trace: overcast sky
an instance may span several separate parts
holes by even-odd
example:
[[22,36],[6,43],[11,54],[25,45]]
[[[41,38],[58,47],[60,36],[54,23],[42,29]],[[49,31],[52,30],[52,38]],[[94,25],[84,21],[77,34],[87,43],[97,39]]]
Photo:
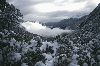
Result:
[[100,0],[7,0],[9,3],[14,4],[17,8],[21,10],[21,12],[24,16],[24,20],[36,21],[37,20],[41,22],[54,22],[52,21],[56,22],[62,19],[73,17],[80,17],[84,15],[89,14],[98,4],[99,2],[100,4]]

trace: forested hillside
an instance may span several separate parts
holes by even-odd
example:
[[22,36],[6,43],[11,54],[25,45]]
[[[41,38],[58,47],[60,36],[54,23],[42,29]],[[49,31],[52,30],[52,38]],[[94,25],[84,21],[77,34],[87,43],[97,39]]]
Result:
[[83,21],[87,18],[87,14],[86,16],[84,16],[80,18],[71,18],[62,20],[58,22],[49,22],[45,23],[45,25],[50,27],[53,28],[58,27],[62,29],[66,29],[67,28],[68,29],[77,30],[79,25],[83,22],[85,22]]
[[60,66],[64,66],[68,65],[73,66],[100,66],[100,3],[87,17],[84,21],[85,22],[82,22],[79,26],[80,28],[78,30],[71,34],[65,34],[58,36],[57,35],[57,39],[59,38],[58,42],[62,45],[60,51],[59,50],[60,54],[65,54],[67,57],[64,62],[63,60],[62,63]]

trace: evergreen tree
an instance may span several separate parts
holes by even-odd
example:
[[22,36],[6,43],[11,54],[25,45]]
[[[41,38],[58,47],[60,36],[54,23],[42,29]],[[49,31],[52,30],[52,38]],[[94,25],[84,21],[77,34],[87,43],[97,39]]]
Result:
[[19,24],[21,19],[23,15],[21,14],[19,9],[15,8],[11,3],[10,5],[7,1],[6,3],[6,0],[0,0],[0,29],[5,29],[10,30],[15,29],[13,28],[19,25],[17,24]]

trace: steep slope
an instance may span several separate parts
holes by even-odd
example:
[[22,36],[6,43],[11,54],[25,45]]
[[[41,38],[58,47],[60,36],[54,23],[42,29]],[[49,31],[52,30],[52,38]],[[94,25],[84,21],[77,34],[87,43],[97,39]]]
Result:
[[90,13],[85,21],[81,23],[79,27],[80,27],[79,31],[80,29],[80,37],[81,39],[84,38],[84,40],[87,40],[87,42],[92,39],[97,37],[100,33],[100,4],[94,9],[95,10]]
[[[84,22],[81,23],[79,27],[80,27],[79,29],[71,34],[67,35],[69,34],[65,34],[58,36],[57,35],[58,41],[61,45],[60,47],[62,48],[58,51],[61,51],[58,53],[63,54],[65,54],[67,58],[63,61],[61,61],[65,63],[61,63],[61,65],[58,63],[58,65],[62,66],[67,66],[65,65],[74,66],[100,66],[100,3],[87,17],[84,21]],[[72,57],[75,56],[75,58]]]
[[85,21],[86,22],[81,23],[80,28],[80,39],[79,40],[82,45],[83,43],[83,46],[86,45],[85,47],[88,46],[87,48],[91,48],[93,50],[89,51],[91,54],[91,59],[92,57],[95,61],[96,62],[92,63],[92,65],[99,66],[100,66],[100,3],[89,15]]
[[41,43],[41,41],[40,36],[35,35],[31,33],[30,33],[21,27],[20,26],[20,20],[24,21],[22,19],[22,14],[21,14],[19,9],[15,8],[11,3],[10,5],[7,1],[6,3],[6,0],[0,0],[0,66],[24,66],[22,65],[26,66],[28,65],[30,66],[34,66],[36,62],[37,62],[44,58],[42,54],[37,50]]

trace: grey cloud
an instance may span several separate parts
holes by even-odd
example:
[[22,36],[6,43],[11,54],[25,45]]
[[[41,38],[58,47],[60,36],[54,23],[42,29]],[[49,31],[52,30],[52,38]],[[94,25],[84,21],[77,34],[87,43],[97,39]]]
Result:
[[88,0],[73,0],[73,2],[83,2]]
[[[80,11],[76,12],[78,11],[74,12],[76,11],[72,12],[64,11],[56,11],[58,12],[54,12],[46,14],[47,15],[50,17],[57,17],[61,16],[68,17],[75,17],[73,16],[78,17],[82,15],[80,14],[83,14],[82,10],[80,13]],[[85,11],[84,13],[85,14]],[[86,11],[86,13],[87,13],[87,12]]]
[[78,11],[74,11],[70,12],[66,11],[59,11],[47,13],[41,13],[37,12],[33,9],[31,9],[31,7],[37,4],[41,3],[45,3],[54,2],[54,0],[7,0],[8,2],[13,4],[19,9],[20,9],[25,18],[23,19],[27,20],[31,20],[29,21],[34,20],[39,20],[41,22],[55,22],[56,20],[56,22],[63,19],[73,17],[81,17],[81,16],[89,14],[89,13],[97,6],[91,3],[90,2],[89,4],[90,0],[65,0],[62,2],[69,2],[70,1],[75,3],[76,2],[80,2],[89,1],[85,6],[84,10]]
[[64,19],[72,17],[76,18],[81,17],[84,15],[86,15],[90,12],[82,11],[80,11],[76,12],[78,11],[74,12],[62,11],[56,11],[58,12],[45,13],[40,13],[36,14],[38,13],[34,14],[36,13],[31,14],[27,14],[25,17],[25,19],[34,20],[39,20],[41,22],[55,22],[56,20],[56,22],[61,20]]
[[74,2],[72,3],[82,2],[89,1],[87,0],[65,0],[62,2]]
[[[19,8],[24,15],[26,14],[30,14],[30,13],[34,12],[34,10],[31,10],[30,7],[32,7],[34,5],[45,2],[51,2],[51,0],[7,0],[8,2],[13,4],[18,8]],[[33,12],[31,12],[31,11],[32,11]]]

